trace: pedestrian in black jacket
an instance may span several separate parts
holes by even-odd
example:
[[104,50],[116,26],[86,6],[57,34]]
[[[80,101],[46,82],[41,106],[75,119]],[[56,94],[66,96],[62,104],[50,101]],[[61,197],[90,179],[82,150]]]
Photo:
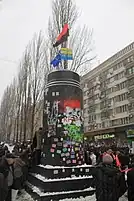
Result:
[[4,201],[3,200],[7,201],[11,201],[11,190],[10,186],[11,187],[13,183],[13,179],[12,166],[14,162],[14,156],[12,154],[8,153],[7,155],[2,157],[0,163],[0,169],[1,179],[3,179],[3,188],[0,197],[1,195],[2,199],[0,199],[0,201]]
[[102,164],[98,165],[93,171],[93,176],[95,180],[96,194],[96,200],[99,201],[118,201],[120,196],[122,196],[121,192],[120,191],[120,182],[121,174],[119,170],[114,166],[113,165],[113,158],[108,154],[107,153],[104,157],[103,155]]
[[134,158],[132,158],[132,164],[130,169],[129,170],[127,174],[127,178],[128,190],[128,201],[134,201]]

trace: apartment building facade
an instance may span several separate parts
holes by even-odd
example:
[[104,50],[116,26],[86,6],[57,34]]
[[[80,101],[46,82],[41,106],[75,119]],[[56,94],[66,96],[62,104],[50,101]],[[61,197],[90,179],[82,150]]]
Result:
[[84,111],[83,109],[84,119],[84,131],[86,136],[97,136],[102,135],[111,137],[116,136],[120,137],[124,137],[131,135],[133,138],[134,128],[134,43],[132,43],[126,47],[110,58],[91,71],[82,78],[83,97]]

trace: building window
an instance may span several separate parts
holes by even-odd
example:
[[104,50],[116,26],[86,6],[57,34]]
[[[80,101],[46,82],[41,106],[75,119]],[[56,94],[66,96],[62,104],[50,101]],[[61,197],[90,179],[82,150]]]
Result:
[[115,86],[116,90],[116,91],[124,89],[126,86],[126,82],[127,81],[123,82]]
[[117,126],[126,124],[130,124],[128,123],[130,122],[129,117],[124,117],[126,118],[123,118],[112,120],[112,126]]
[[89,94],[89,91],[85,91],[83,95],[86,96],[90,95]]
[[124,62],[121,62],[119,63],[113,67],[114,72],[115,71],[119,69],[124,66],[123,63]]
[[130,74],[134,74],[134,66],[128,69],[127,70],[127,74],[132,75]]
[[114,76],[114,80],[118,80],[121,79],[125,76],[125,72],[123,70],[121,73],[117,74]]
[[134,61],[134,56],[129,56],[131,57],[127,58],[127,62],[129,63]]
[[122,105],[124,106],[117,107],[116,110],[116,114],[120,113],[124,113],[124,112],[128,111],[128,105]]
[[124,117],[126,118],[121,118],[120,121],[121,126],[123,124],[128,124],[129,122],[129,117]]
[[119,95],[115,97],[115,102],[119,102],[122,101],[127,100],[127,93],[126,93]]

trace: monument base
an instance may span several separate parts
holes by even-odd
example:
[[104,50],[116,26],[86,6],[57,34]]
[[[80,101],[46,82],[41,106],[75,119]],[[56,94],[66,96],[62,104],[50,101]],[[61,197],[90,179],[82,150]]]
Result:
[[88,196],[93,195],[95,190],[92,186],[93,185],[92,170],[93,167],[91,166],[86,165],[70,167],[56,166],[48,166],[41,165],[34,167],[31,171],[28,178],[27,189],[26,189],[28,193],[30,193],[35,200],[47,201],[51,200],[56,201],[68,198],[78,198],[82,196],[84,197]]

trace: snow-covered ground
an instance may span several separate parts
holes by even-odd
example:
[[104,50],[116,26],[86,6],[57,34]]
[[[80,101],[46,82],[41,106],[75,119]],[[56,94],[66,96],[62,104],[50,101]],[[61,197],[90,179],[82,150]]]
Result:
[[[95,196],[95,195],[91,196],[88,196],[85,198],[82,197],[78,199],[79,198],[75,199],[69,199],[59,200],[62,201],[96,201]],[[21,196],[18,197],[16,201],[34,201],[29,194],[27,194],[24,190],[21,195]],[[119,201],[127,201],[127,199],[124,195],[122,198],[121,197]]]
[[17,197],[16,201],[34,201],[29,194],[24,191],[23,190],[21,195]]

